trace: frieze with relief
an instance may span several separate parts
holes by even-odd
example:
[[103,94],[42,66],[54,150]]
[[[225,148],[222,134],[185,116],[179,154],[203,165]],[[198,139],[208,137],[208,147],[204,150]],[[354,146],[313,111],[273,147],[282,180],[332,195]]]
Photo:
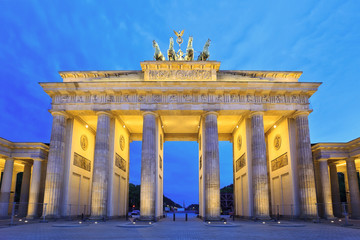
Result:
[[85,170],[90,172],[91,170],[91,161],[88,159],[76,153],[74,153],[73,165],[74,165]]
[[279,169],[288,165],[288,157],[287,153],[284,154],[271,161],[271,170],[274,171]]
[[115,158],[115,166],[122,170],[122,171],[126,172],[126,160],[123,159],[120,155],[116,153]]
[[286,104],[309,104],[308,96],[304,95],[264,95],[224,93],[223,94],[201,93],[195,93],[190,92],[186,93],[174,93],[152,94],[151,93],[145,94],[130,93],[114,94],[110,94],[66,95],[56,95],[52,101],[56,104],[76,103],[80,104],[91,103],[134,103],[192,103],[244,103],[269,104],[275,104],[279,103]]
[[209,80],[213,77],[211,71],[207,70],[150,70],[149,73],[149,80],[153,81],[154,80],[167,80],[171,79],[178,80],[200,80],[204,81],[205,80]]
[[246,166],[246,163],[245,152],[241,157],[237,159],[235,164],[236,166],[236,172],[237,172],[241,169]]

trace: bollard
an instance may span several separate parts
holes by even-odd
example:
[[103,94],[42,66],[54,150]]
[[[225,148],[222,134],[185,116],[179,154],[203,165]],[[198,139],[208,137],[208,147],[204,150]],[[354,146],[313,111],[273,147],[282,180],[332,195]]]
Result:
[[290,219],[293,220],[293,205],[291,203],[291,214]]
[[188,214],[186,212],[185,217],[185,221],[188,221]]
[[349,220],[348,214],[346,210],[346,206],[344,201],[342,204],[343,208],[343,212],[344,210],[343,214],[345,218],[345,222],[344,226],[350,226],[352,225],[348,223],[348,218]]
[[44,206],[43,219],[42,221],[39,222],[46,223],[47,222],[45,218],[47,206],[47,203],[45,203]]
[[173,221],[175,221],[175,211],[173,214]]
[[280,219],[279,206],[278,204],[277,206],[277,220],[279,220]]
[[12,208],[11,219],[10,226],[14,226],[15,225],[14,222],[15,206],[16,202],[13,202]]

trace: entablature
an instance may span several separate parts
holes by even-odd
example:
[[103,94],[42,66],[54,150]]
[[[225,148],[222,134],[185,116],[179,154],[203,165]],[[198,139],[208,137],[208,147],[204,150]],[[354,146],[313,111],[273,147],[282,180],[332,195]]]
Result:
[[30,159],[43,160],[47,160],[48,153],[49,151],[49,147],[47,144],[41,143],[25,142],[27,143],[11,142],[2,138],[0,138],[0,156],[5,158],[8,157],[12,157],[18,159]]
[[[298,82],[294,83],[232,82],[224,82],[220,84],[216,82],[206,82],[206,84],[197,82],[121,82],[81,83],[41,83],[41,85],[53,100],[53,108],[61,106],[68,106],[76,104],[76,107],[85,109],[87,106],[94,105],[104,107],[105,105],[110,109],[122,109],[121,105],[132,105],[131,109],[144,108],[150,104],[158,106],[158,110],[163,109],[168,109],[169,105],[174,106],[174,110],[179,105],[197,105],[201,108],[208,108],[209,105],[222,109],[252,109],[257,105],[264,105],[258,109],[267,109],[271,110],[282,109],[287,109],[289,105],[291,110],[305,110],[309,109],[309,99],[321,83],[303,83]],[[69,107],[73,109],[75,106]]]
[[342,143],[318,143],[312,146],[312,150],[313,154],[315,160],[322,159],[345,159],[351,157],[359,157],[360,155],[360,138],[358,138],[351,141]]

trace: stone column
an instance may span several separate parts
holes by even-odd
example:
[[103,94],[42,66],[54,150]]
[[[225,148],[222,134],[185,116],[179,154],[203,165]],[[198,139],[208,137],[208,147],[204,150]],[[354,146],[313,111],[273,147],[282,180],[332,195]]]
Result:
[[5,162],[5,166],[3,176],[1,188],[0,197],[0,217],[6,217],[8,216],[8,212],[10,197],[13,173],[14,159],[12,158],[7,158]]
[[330,172],[331,192],[332,196],[333,210],[334,216],[339,218],[342,217],[342,211],[340,195],[339,184],[337,170],[336,164],[334,163],[330,163],[329,166]]
[[334,218],[333,213],[332,199],[331,188],[329,178],[328,164],[326,159],[324,160],[320,160],[319,162],[320,174],[321,184],[321,188],[323,199],[323,206],[318,206],[323,208],[324,210],[324,218],[328,219],[333,218]]
[[43,214],[50,217],[58,218],[60,215],[60,208],[61,190],[63,178],[63,174],[65,153],[65,144],[66,126],[66,122],[67,114],[60,112],[52,112],[53,118],[52,129],[48,159],[45,188],[44,199],[44,204],[46,204],[46,211],[44,206]]
[[20,202],[19,211],[19,215],[22,216],[26,216],[28,203],[29,197],[30,182],[31,174],[31,166],[29,163],[25,163],[24,165],[24,169],[21,187]]
[[156,121],[157,114],[150,112],[145,112],[143,115],[143,126],[142,145],[141,168],[141,177],[140,200],[140,218],[146,220],[154,220],[156,216],[155,217],[156,181],[156,164],[157,158],[156,153],[157,143],[156,138],[157,134]]
[[111,115],[107,112],[97,112],[98,119],[97,122],[96,138],[95,145],[94,158],[93,171],[92,186],[91,209],[91,218],[96,219],[105,217],[107,213],[107,201],[108,167],[108,163],[110,155],[109,151],[110,149],[110,121]]
[[40,184],[41,174],[41,168],[42,162],[37,160],[34,160],[32,172],[30,187],[29,202],[27,214],[26,218],[31,219],[32,219],[37,217],[39,201]]
[[205,220],[220,220],[220,182],[219,159],[219,154],[218,131],[217,118],[218,114],[215,112],[209,112],[204,115],[204,127],[205,129],[203,138],[204,142],[204,156],[203,160],[204,170],[204,187],[205,215]]
[[314,167],[312,157],[312,153],[311,149],[309,129],[308,118],[308,112],[300,112],[294,116],[295,120],[296,128],[296,135],[297,157],[298,173],[299,181],[300,203],[300,207],[301,211],[300,216],[303,218],[312,218],[316,217],[317,213],[316,206],[316,192],[315,188]]
[[267,168],[266,147],[264,130],[263,117],[263,112],[255,112],[250,115],[251,121],[251,142],[252,164],[252,181],[254,205],[253,214],[254,218],[266,219],[270,219],[269,214],[269,203],[268,180]]
[[351,214],[351,218],[356,218],[356,219],[360,218],[360,197],[358,181],[355,163],[355,159],[353,158],[350,158],[346,159],[346,165],[348,181],[349,186],[350,198],[351,210],[352,210]]

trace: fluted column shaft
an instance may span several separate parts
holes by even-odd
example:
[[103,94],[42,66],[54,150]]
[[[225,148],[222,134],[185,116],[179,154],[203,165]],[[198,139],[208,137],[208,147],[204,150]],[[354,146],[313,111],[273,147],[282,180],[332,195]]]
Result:
[[27,164],[24,164],[24,169],[21,187],[20,201],[19,212],[20,216],[26,216],[28,203],[29,197],[30,184],[31,172],[31,166],[29,163],[25,163]]
[[5,166],[3,176],[1,187],[0,198],[0,217],[6,217],[8,216],[8,212],[10,197],[13,173],[14,159],[12,158],[7,158],[5,162]]
[[37,212],[39,201],[40,184],[41,176],[41,166],[42,162],[40,161],[34,160],[32,172],[30,187],[29,200],[29,202],[27,214],[27,218],[31,219],[36,217],[37,216]]
[[107,197],[108,171],[109,152],[110,148],[109,142],[110,138],[110,114],[106,112],[98,112],[97,115],[98,116],[97,125],[95,146],[94,157],[94,162],[92,183],[91,212],[91,218],[101,218],[106,216]]
[[43,214],[53,217],[60,217],[60,208],[61,190],[63,178],[63,174],[65,154],[65,147],[66,125],[66,116],[62,113],[58,112],[54,112],[53,115],[52,131],[51,135],[50,144],[47,167],[45,188],[44,199],[44,203],[47,204],[46,209],[46,213],[44,208]]
[[205,220],[216,220],[220,219],[220,182],[219,159],[219,151],[218,132],[217,117],[217,113],[213,112],[208,112],[210,113],[205,114],[204,119],[205,134],[204,143],[204,172],[205,180],[204,184],[205,188],[204,190],[205,196],[204,195],[205,205]]
[[347,173],[349,188],[350,195],[351,213],[351,217],[354,218],[360,218],[360,196],[359,189],[358,180],[355,163],[355,159],[353,158],[350,158],[346,159],[346,165]]
[[156,124],[156,115],[151,112],[145,112],[143,116],[143,127],[142,144],[141,167],[141,176],[140,199],[140,210],[141,218],[151,220],[155,219],[155,210],[156,188],[156,163],[157,159],[156,152],[157,144],[156,137],[157,133]]
[[333,207],[333,212],[335,216],[336,217],[340,217],[342,216],[341,203],[340,194],[338,177],[336,164],[332,163],[329,164],[330,173],[331,191]]
[[257,112],[251,115],[251,142],[252,164],[252,180],[254,208],[253,213],[255,218],[269,218],[269,206],[268,183],[267,169],[266,148],[263,119],[263,113]]
[[309,129],[308,118],[308,113],[302,113],[295,116],[296,130],[297,161],[298,169],[298,175],[300,196],[300,200],[301,218],[311,218],[316,217],[316,194],[315,185],[314,168],[312,158]]
[[320,174],[321,182],[322,196],[323,194],[323,201],[324,217],[328,219],[329,218],[333,218],[332,198],[331,191],[330,181],[329,176],[328,165],[327,160],[322,160],[324,161],[319,161]]

